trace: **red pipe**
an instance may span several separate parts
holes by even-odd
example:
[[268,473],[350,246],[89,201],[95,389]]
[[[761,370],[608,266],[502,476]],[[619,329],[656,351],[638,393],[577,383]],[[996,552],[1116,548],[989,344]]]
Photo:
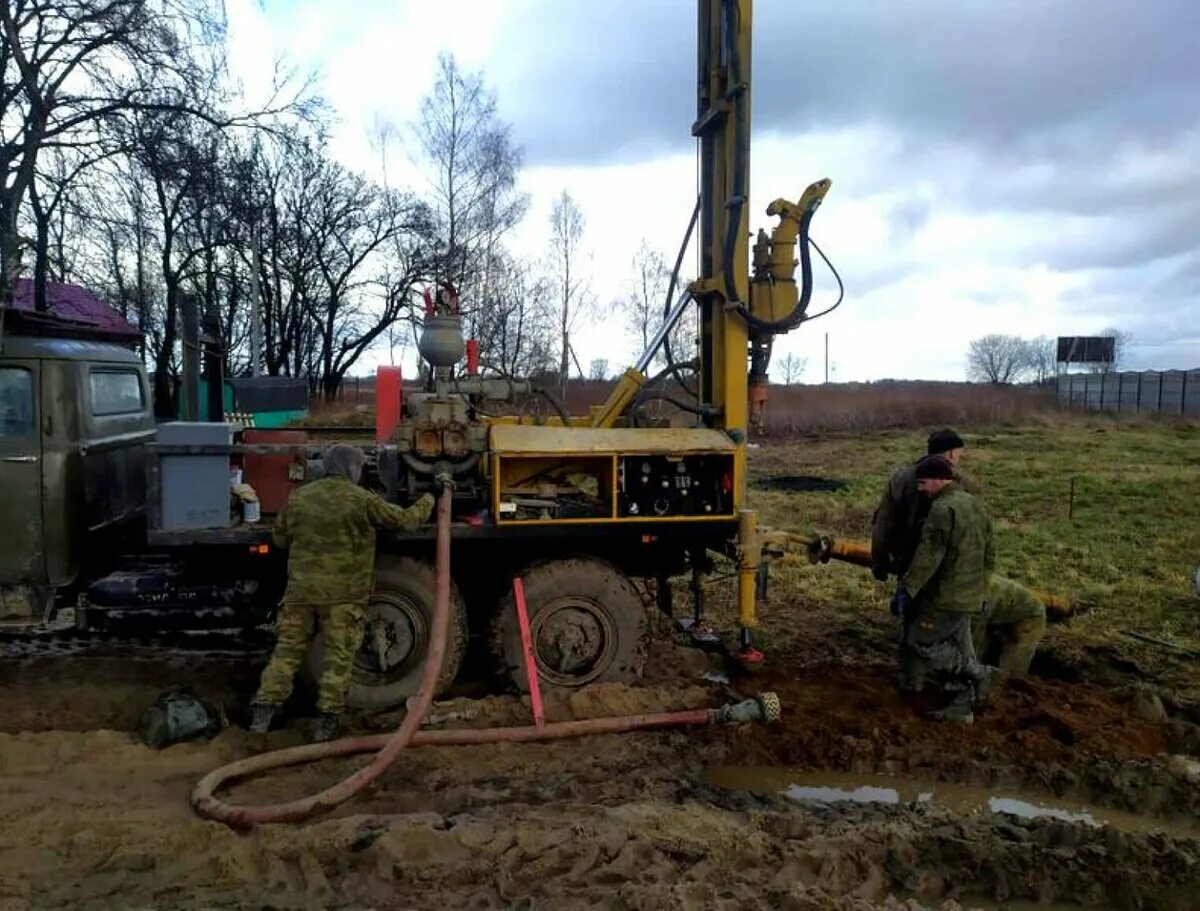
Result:
[[521,577],[514,577],[513,582],[514,597],[522,643],[523,657],[530,694],[531,706],[536,727],[542,727],[545,723],[543,706],[540,690],[540,683],[534,655],[523,583]]

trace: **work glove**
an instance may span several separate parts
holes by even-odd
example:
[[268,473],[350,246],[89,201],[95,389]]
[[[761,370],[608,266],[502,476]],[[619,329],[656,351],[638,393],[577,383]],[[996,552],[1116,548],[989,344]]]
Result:
[[875,579],[880,582],[886,582],[889,576],[888,567],[882,564],[872,566],[872,573]]
[[912,601],[911,597],[903,586],[898,586],[892,597],[890,606],[892,615],[902,620],[911,610],[912,606]]
[[455,484],[452,476],[448,473],[438,473],[434,479],[434,486],[435,492],[439,495],[447,489],[454,490]]

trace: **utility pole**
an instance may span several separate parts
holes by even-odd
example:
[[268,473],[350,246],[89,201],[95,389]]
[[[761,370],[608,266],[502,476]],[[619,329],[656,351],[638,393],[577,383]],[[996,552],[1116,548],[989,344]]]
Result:
[[829,384],[829,334],[827,330],[824,334],[824,383]]
[[260,291],[260,243],[258,222],[256,217],[252,230],[252,265],[251,288],[250,363],[251,376],[256,377],[260,375],[260,353],[263,345]]

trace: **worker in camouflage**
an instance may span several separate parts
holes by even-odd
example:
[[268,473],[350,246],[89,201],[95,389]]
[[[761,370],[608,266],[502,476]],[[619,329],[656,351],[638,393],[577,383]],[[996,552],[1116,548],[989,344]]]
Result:
[[[906,571],[919,542],[922,523],[929,509],[930,501],[919,494],[915,473],[918,462],[895,470],[888,480],[873,518],[871,546],[873,574],[878,581],[886,581],[890,574],[900,577]],[[970,494],[980,493],[979,484],[962,470],[960,463],[966,446],[963,439],[952,429],[942,429],[931,434],[927,440],[927,455],[940,455],[949,460],[954,469],[956,483]]]
[[373,584],[377,529],[414,529],[427,520],[435,503],[433,497],[426,493],[411,508],[398,508],[359,486],[364,457],[358,448],[336,444],[323,457],[325,476],[296,490],[277,519],[273,532],[276,545],[289,551],[287,588],[277,621],[277,640],[273,655],[264,670],[253,708],[252,731],[266,733],[276,710],[291,693],[294,677],[317,625],[324,639],[324,664],[318,690],[318,707],[321,713],[316,740],[328,740],[337,734],[356,655],[363,637],[365,609]]
[[902,620],[900,647],[900,684],[903,691],[920,691],[929,675],[951,696],[949,704],[933,714],[937,719],[965,723],[973,721],[972,706],[985,699],[989,672],[976,658],[970,623],[981,611],[995,561],[992,522],[977,498],[963,490],[956,482],[953,465],[940,454],[923,458],[914,471],[921,494],[931,501],[917,547],[893,599],[893,610]]
[[997,665],[1001,673],[1007,676],[1023,677],[1027,675],[1034,655],[1046,631],[1047,621],[1046,607],[1031,590],[1015,581],[993,574],[982,614],[972,620],[973,639],[977,655],[982,659],[991,655],[994,648],[998,650]]

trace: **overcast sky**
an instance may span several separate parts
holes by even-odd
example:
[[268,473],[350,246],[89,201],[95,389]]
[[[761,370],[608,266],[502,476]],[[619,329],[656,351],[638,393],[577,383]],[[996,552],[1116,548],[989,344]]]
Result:
[[[775,196],[796,197],[811,180],[829,176],[834,185],[811,230],[846,280],[846,301],[839,310],[778,340],[775,351],[808,357],[807,381],[820,381],[826,331],[836,380],[963,377],[966,344],[982,334],[1087,335],[1112,326],[1132,333],[1129,368],[1200,367],[1200,7],[1198,0],[756,0],[752,79],[751,228],[770,225],[762,209]],[[608,303],[626,293],[631,259],[642,239],[673,257],[689,217],[696,187],[695,146],[688,130],[695,114],[695,2],[691,0],[341,0],[237,0],[228,4],[235,64],[251,88],[278,52],[319,71],[321,90],[339,114],[333,150],[346,165],[378,173],[380,162],[368,139],[377,117],[410,124],[433,78],[437,53],[449,49],[465,67],[482,70],[526,155],[522,183],[533,203],[513,246],[535,256],[545,245],[552,198],[567,188],[585,211],[592,287],[602,313],[579,346],[581,361],[604,356],[615,367],[636,355]],[[834,295],[833,283],[819,268],[813,310]]]

